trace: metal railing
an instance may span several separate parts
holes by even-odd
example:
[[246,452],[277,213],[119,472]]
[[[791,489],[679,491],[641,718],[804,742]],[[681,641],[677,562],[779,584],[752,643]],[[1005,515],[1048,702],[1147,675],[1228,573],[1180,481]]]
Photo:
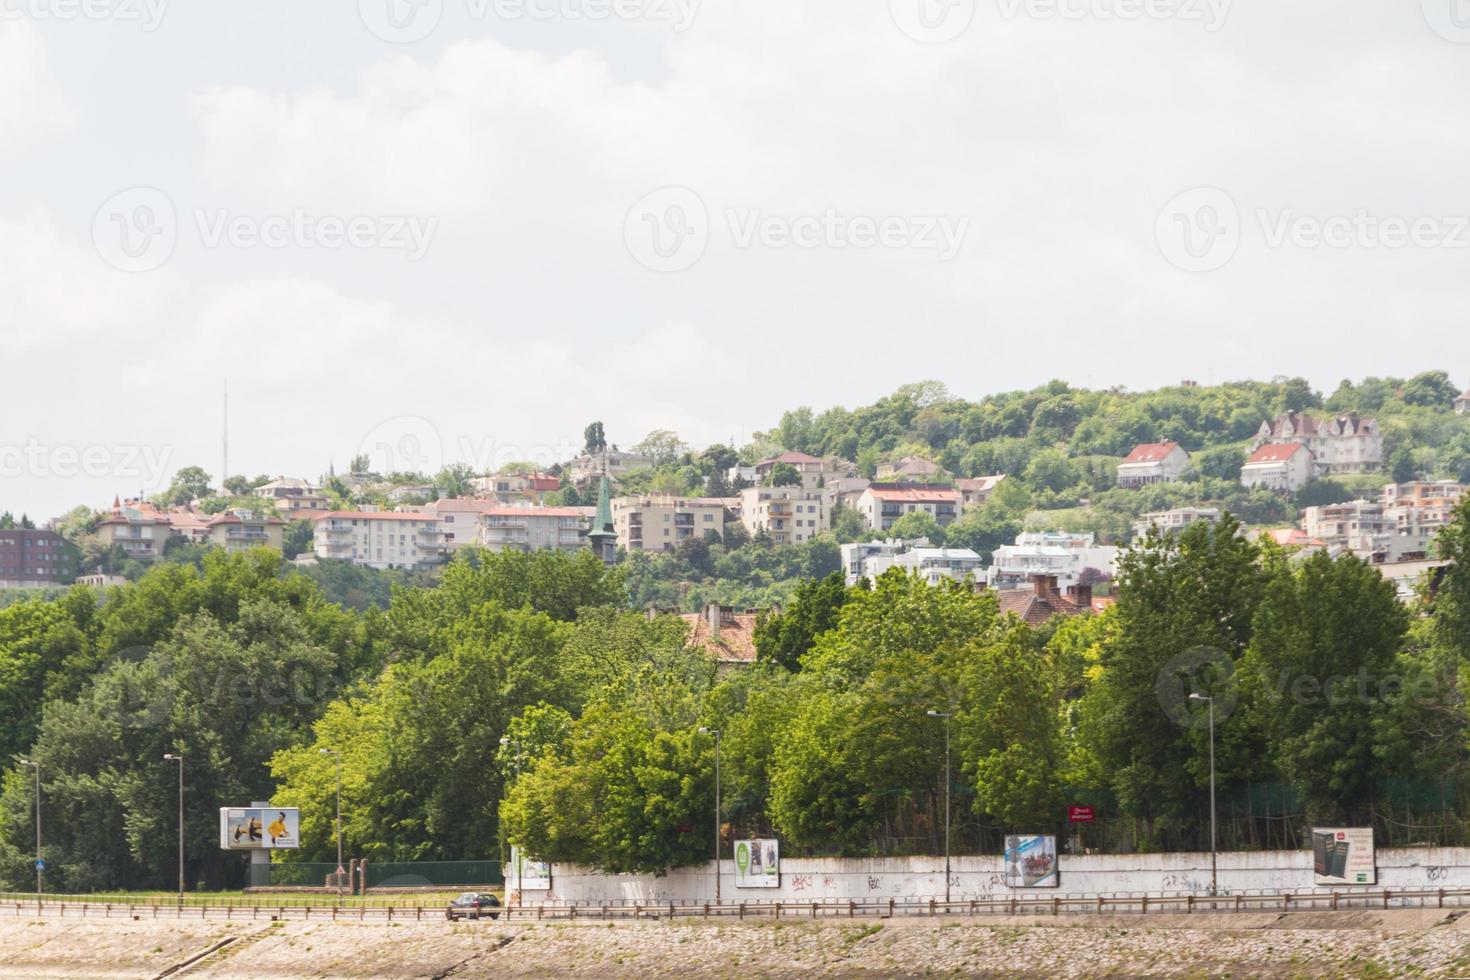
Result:
[[[722,919],[726,920],[929,917],[948,916],[984,917],[1019,916],[1282,913],[1343,910],[1454,909],[1470,907],[1470,889],[1403,890],[1383,889],[1371,891],[1291,893],[1221,896],[1184,895],[1004,898],[944,902],[938,899],[839,900],[720,903],[669,902],[586,905],[512,905],[497,909],[500,922],[616,920]],[[341,906],[272,898],[269,903],[245,904],[230,897],[171,899],[162,896],[145,900],[107,899],[94,896],[42,896],[15,894],[0,896],[0,914],[21,917],[185,918],[247,920],[433,921],[445,915],[444,904],[359,900]]]

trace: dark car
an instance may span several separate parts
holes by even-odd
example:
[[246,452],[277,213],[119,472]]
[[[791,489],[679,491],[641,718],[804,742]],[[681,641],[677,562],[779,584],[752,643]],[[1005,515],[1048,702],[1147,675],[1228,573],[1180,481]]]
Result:
[[495,911],[500,907],[501,903],[498,897],[493,894],[464,893],[450,902],[446,909],[446,917],[450,922],[462,918],[477,920],[483,915],[487,915],[492,919],[498,919],[499,912]]

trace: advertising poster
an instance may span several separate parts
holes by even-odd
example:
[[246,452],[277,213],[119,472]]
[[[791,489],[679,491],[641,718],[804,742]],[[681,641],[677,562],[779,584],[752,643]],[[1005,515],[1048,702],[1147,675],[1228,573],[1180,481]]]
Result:
[[1050,888],[1059,886],[1057,851],[1057,840],[1055,836],[1035,835],[1031,836],[1010,836],[1006,837],[1005,862],[1005,881],[1010,888]]
[[1376,884],[1376,864],[1372,828],[1325,828],[1314,830],[1312,836],[1315,882],[1319,885],[1339,885]]
[[221,810],[221,847],[230,850],[267,850],[299,848],[299,810],[294,808],[226,808]]
[[779,851],[778,841],[771,839],[737,841],[734,846],[735,882],[737,888],[778,888],[780,884]]
[[515,890],[522,891],[550,891],[552,887],[550,866],[548,862],[536,860],[525,856],[518,847],[513,845],[511,851],[512,876]]

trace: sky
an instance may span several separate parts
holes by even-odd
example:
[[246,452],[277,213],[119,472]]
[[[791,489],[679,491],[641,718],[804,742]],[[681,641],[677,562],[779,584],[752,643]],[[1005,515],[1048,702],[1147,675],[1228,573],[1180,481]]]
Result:
[[229,386],[229,471],[313,477],[363,451],[382,469],[424,469],[570,457],[594,418],[624,447],[663,427],[700,446],[773,427],[790,407],[863,406],[908,382],[936,378],[967,399],[1061,379],[1080,386],[1133,388],[1298,374],[1329,391],[1342,379],[1443,369],[1469,383],[1470,153],[1470,0],[578,0],[280,0],[188,5],[171,0],[0,0],[0,508],[41,518],[166,486],[173,469],[195,464],[220,477],[225,383]]

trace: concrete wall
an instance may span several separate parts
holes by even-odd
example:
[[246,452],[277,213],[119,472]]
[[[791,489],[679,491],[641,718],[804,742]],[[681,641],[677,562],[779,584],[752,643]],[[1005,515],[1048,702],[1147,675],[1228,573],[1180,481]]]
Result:
[[[1009,889],[1003,881],[1001,856],[957,857],[952,860],[951,898],[956,901],[1003,898],[1016,894],[1042,898],[1053,895],[1207,894],[1210,883],[1209,853],[1059,856],[1060,889]],[[730,859],[722,863],[721,899],[726,902],[786,902],[944,897],[943,856],[870,859],[783,859],[779,889],[736,889]],[[525,892],[522,904],[601,904],[714,901],[715,887],[711,863],[678,870],[660,878],[650,875],[601,875],[573,865],[553,865],[551,892]],[[1337,886],[1338,890],[1470,888],[1470,848],[1379,849],[1377,853],[1378,880],[1376,886]],[[1314,885],[1310,850],[1220,854],[1218,883],[1222,894],[1329,891]]]

